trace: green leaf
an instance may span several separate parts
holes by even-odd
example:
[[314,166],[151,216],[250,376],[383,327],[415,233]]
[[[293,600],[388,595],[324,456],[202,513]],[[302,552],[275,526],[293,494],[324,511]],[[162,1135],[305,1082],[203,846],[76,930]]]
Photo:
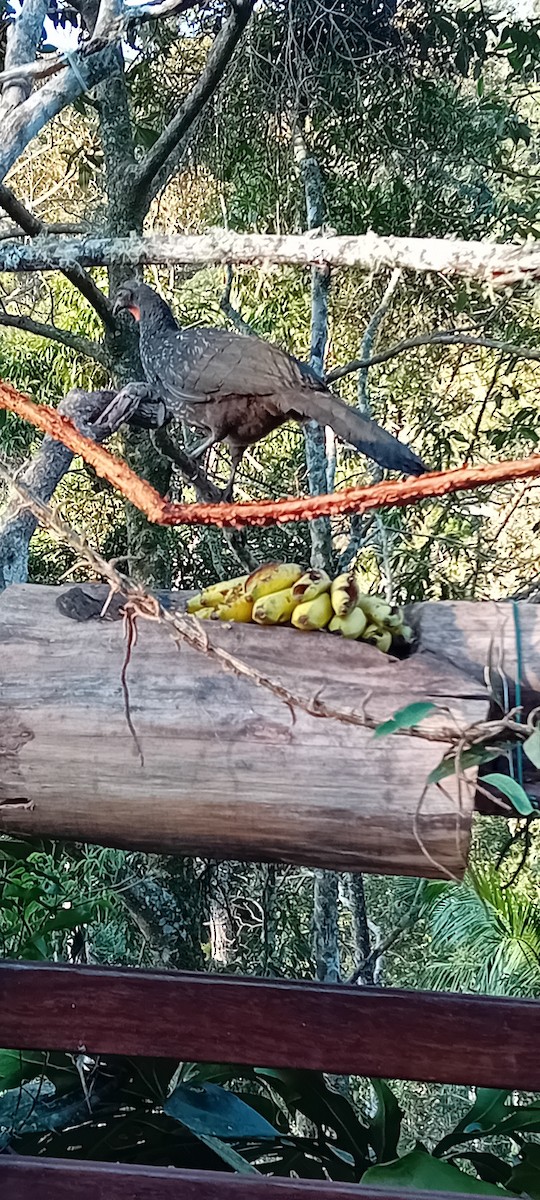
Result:
[[484,777],[483,782],[497,788],[499,791],[509,799],[516,811],[522,815],[529,815],[535,811],[531,802],[524,788],[516,781],[505,775],[498,773],[492,773]]
[[394,1094],[389,1087],[383,1080],[371,1079],[370,1082],[376,1097],[376,1105],[375,1112],[370,1119],[370,1140],[379,1162],[386,1162],[396,1157],[401,1128],[401,1120],[403,1113]]
[[220,1086],[212,1083],[192,1084],[180,1083],[166,1100],[163,1106],[164,1112],[188,1128],[197,1136],[203,1135],[229,1140],[245,1138],[272,1139],[278,1135],[278,1131],[258,1113],[248,1106],[240,1097]]
[[408,705],[401,709],[396,711],[390,719],[377,726],[374,733],[374,737],[378,738],[395,732],[399,730],[413,727],[417,725],[433,712],[437,708],[434,703],[426,701],[419,701]]
[[540,1200],[540,1145],[533,1143],[525,1143],[522,1148],[522,1161],[515,1165],[508,1181],[508,1187],[517,1194],[525,1194],[533,1200]]
[[210,1135],[199,1134],[199,1139],[212,1150],[225,1162],[233,1168],[236,1173],[243,1174],[260,1174],[256,1167],[247,1161],[234,1149],[218,1138]]
[[255,1068],[256,1077],[267,1080],[271,1087],[280,1095],[291,1112],[301,1112],[319,1128],[330,1127],[335,1133],[338,1147],[352,1154],[356,1164],[362,1167],[369,1159],[369,1131],[360,1120],[351,1104],[346,1097],[328,1087],[321,1073],[291,1069]]
[[500,1089],[478,1088],[475,1102],[469,1114],[464,1119],[464,1133],[486,1130],[491,1127],[506,1115],[508,1111],[506,1102],[510,1093],[508,1089]]
[[495,1184],[488,1183],[470,1176],[452,1164],[435,1158],[422,1149],[416,1149],[391,1163],[375,1165],[363,1173],[361,1184],[384,1188],[414,1188],[429,1191],[444,1191],[491,1195],[508,1195],[512,1194]]
[[[462,771],[481,765],[485,762],[498,758],[503,751],[500,746],[491,748],[483,747],[473,747],[463,752],[460,757],[460,763]],[[453,753],[450,757],[445,757],[431,773],[428,777],[428,783],[436,783],[456,773],[456,758]]]
[[537,726],[523,744],[523,748],[524,752],[532,763],[538,768],[540,768],[540,726]]

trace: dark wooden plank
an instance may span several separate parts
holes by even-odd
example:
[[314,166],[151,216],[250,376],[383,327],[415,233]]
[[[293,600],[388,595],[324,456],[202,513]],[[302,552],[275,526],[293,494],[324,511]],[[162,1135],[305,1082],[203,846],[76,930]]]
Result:
[[321,1183],[301,1180],[278,1179],[213,1172],[187,1171],[172,1169],[62,1160],[7,1157],[0,1159],[0,1187],[2,1200],[400,1200],[405,1194],[420,1200],[473,1200],[469,1195],[420,1191],[408,1192],[395,1189],[364,1187],[354,1184]]
[[332,1072],[540,1091],[540,1004],[534,1001],[440,993],[332,986],[181,973],[0,962],[0,1044],[6,1048],[63,1050],[140,1055],[172,1056],[191,1061],[299,1067]]

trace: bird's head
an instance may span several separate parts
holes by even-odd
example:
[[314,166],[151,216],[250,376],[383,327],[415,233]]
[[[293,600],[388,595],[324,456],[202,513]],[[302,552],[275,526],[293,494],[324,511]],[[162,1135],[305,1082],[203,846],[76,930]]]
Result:
[[117,315],[121,310],[129,311],[137,321],[140,321],[141,313],[141,291],[146,286],[135,280],[130,280],[120,286],[116,294],[113,309],[113,315]]

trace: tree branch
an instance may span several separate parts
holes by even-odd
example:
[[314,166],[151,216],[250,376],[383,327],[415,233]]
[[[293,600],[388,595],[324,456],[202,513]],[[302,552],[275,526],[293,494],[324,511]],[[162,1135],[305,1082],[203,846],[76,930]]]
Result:
[[[26,582],[28,575],[28,559],[29,545],[38,522],[31,510],[20,503],[20,498],[8,503],[0,523],[0,591],[9,584]],[[37,453],[28,463],[19,477],[20,481],[42,501],[49,501],[61,479],[69,469],[74,453],[61,442],[46,435]],[[88,392],[73,388],[60,403],[59,412],[71,419],[78,430],[89,437],[99,440],[108,434],[90,422],[95,413],[109,404],[115,393],[108,391]]]
[[28,333],[54,341],[90,358],[104,366],[108,366],[108,358],[104,349],[97,343],[85,337],[46,323],[39,322],[24,315],[18,315],[8,313],[0,307],[0,326],[15,328]]
[[30,142],[39,132],[46,125],[85,90],[89,91],[110,74],[116,60],[114,49],[106,49],[85,59],[81,54],[69,55],[69,62],[61,72],[50,79],[41,88],[34,92],[14,110],[9,123],[3,122],[0,150],[0,180],[4,179],[8,172]]
[[205,65],[198,79],[181,106],[142,161],[132,171],[127,185],[131,187],[135,208],[141,213],[145,212],[150,198],[158,189],[152,186],[159,177],[158,187],[165,185],[171,172],[171,165],[168,161],[192,127],[209,99],[221,81],[232,56],[252,13],[255,0],[232,0],[232,12],[214,40]]
[[[116,328],[111,306],[108,300],[94,282],[90,275],[77,263],[72,266],[63,270],[63,274],[85,298],[97,313],[106,328],[112,331]],[[33,237],[40,235],[49,236],[53,233],[53,226],[48,226],[28,210],[9,188],[0,183],[0,205],[17,226],[25,233]]]
[[0,271],[31,271],[71,267],[76,264],[87,266],[117,266],[132,267],[145,264],[247,264],[263,266],[269,263],[289,266],[358,268],[374,273],[394,267],[425,273],[440,273],[470,278],[503,287],[540,278],[540,246],[534,241],[523,245],[443,239],[380,237],[374,234],[343,236],[325,236],[316,231],[299,235],[286,235],[235,233],[218,228],[201,235],[171,235],[135,236],[115,238],[97,234],[76,239],[63,239],[55,244],[51,239],[41,238],[30,245],[0,245]]
[[[46,226],[48,235],[74,235],[85,234],[90,230],[86,224],[73,222],[53,222]],[[0,226],[0,241],[10,239],[23,238],[27,236],[27,231],[12,221]]]
[[381,364],[411,349],[423,346],[434,345],[448,346],[453,345],[478,346],[495,350],[511,357],[540,361],[540,348],[522,347],[509,342],[455,331],[443,331],[430,334],[420,334],[401,341],[386,350],[373,355],[355,360],[341,367],[337,367],[327,374],[325,382],[330,383],[356,371],[366,371],[373,366]]
[[[39,43],[48,5],[47,0],[26,0],[7,29],[7,36],[4,69],[1,76],[4,80],[0,105],[0,128],[11,110],[15,108],[30,95],[32,83],[28,76],[20,78],[20,66],[35,56]],[[11,73],[12,81],[8,81]]]

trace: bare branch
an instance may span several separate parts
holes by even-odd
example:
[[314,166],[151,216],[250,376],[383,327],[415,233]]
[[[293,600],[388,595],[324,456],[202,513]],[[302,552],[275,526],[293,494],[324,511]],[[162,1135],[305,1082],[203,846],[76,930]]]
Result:
[[427,273],[439,273],[473,278],[497,287],[540,279],[540,246],[533,242],[522,245],[443,239],[383,237],[373,234],[354,236],[330,236],[254,234],[229,232],[219,228],[200,235],[162,235],[113,238],[98,234],[78,239],[63,239],[60,243],[43,237],[28,246],[12,245],[0,246],[0,271],[31,271],[49,269],[65,269],[74,265],[134,267],[143,264],[248,264],[265,266],[271,263],[281,265],[358,268],[374,273],[396,267]]
[[[115,323],[111,306],[108,300],[83,268],[76,264],[69,268],[64,270],[63,274],[79,291],[95,310],[106,328],[114,331]],[[53,230],[53,226],[48,226],[28,210],[9,188],[0,183],[0,205],[24,233],[34,237],[41,234],[49,236]]]
[[239,333],[248,336],[257,336],[253,328],[244,319],[241,314],[232,304],[230,300],[233,281],[233,268],[229,265],[226,269],[226,283],[220,301],[220,308],[225,314]]
[[[0,110],[0,127],[10,111],[15,108],[29,96],[32,85],[31,79],[27,76],[21,79],[20,68],[27,60],[31,60],[36,53],[48,7],[47,0],[26,0],[7,29],[7,40],[5,58],[5,69],[0,78],[4,80]],[[11,74],[12,84],[8,82]]]
[[[48,235],[78,235],[87,233],[90,229],[85,223],[79,222],[53,222],[46,226]],[[25,238],[29,232],[13,222],[9,222],[4,225],[0,225],[0,241],[18,238]]]
[[[402,276],[401,269],[394,269],[380,303],[371,318],[365,330],[361,346],[362,359],[371,361],[374,344],[378,336],[381,326],[390,307]],[[369,418],[372,414],[369,396],[367,374],[368,366],[359,369],[357,408],[361,413]]]
[[404,339],[393,346],[372,356],[359,359],[332,370],[326,377],[326,382],[331,383],[356,371],[364,371],[372,367],[383,363],[411,349],[431,345],[458,345],[483,347],[495,350],[510,357],[540,361],[540,348],[518,346],[512,343],[499,340],[460,332],[456,331],[445,331],[416,335],[411,338]]
[[0,326],[15,328],[27,333],[46,338],[66,346],[75,351],[90,358],[104,366],[108,366],[108,359],[105,350],[96,342],[83,336],[50,324],[40,322],[24,315],[8,313],[0,307]]
[[115,50],[110,48],[85,58],[80,54],[68,56],[68,61],[61,73],[54,76],[39,89],[33,93],[14,110],[10,122],[3,122],[0,150],[0,180],[4,179],[10,169],[36,134],[85,90],[89,91],[110,74],[116,63]]
[[158,180],[158,186],[164,186],[171,172],[171,165],[168,161],[190,130],[219,84],[252,13],[255,0],[233,0],[231,14],[217,35],[210,50],[205,66],[195,84],[179,109],[145,157],[131,172],[131,183],[135,206],[141,213],[145,211],[149,198],[157,189],[153,184]]

